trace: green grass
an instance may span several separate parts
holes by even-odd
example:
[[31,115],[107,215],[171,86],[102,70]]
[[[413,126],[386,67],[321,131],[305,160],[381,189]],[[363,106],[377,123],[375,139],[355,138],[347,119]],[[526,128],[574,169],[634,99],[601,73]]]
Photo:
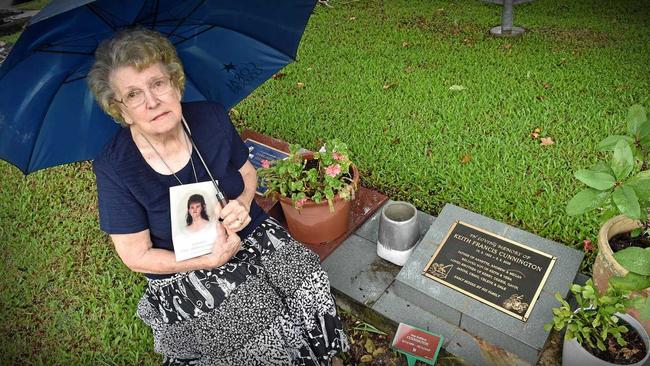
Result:
[[[19,4],[14,7],[21,10],[37,10],[41,9],[52,0],[34,0]],[[20,34],[20,32],[8,35],[0,36],[0,42],[3,42],[12,44],[16,43],[17,40]]]
[[114,253],[106,236],[98,228],[93,177],[89,162],[38,172],[25,178],[4,162],[0,168],[4,177],[0,194],[0,220],[2,228],[0,232],[0,264],[3,274],[0,284],[0,330],[4,340],[0,346],[0,364],[103,364],[118,364],[153,363],[158,359],[152,352],[149,331],[135,316],[135,308],[144,284],[141,278],[127,270]]
[[37,10],[41,9],[47,5],[51,0],[34,0],[19,4],[16,6],[18,9],[25,10]]
[[[303,39],[298,62],[285,68],[286,77],[268,82],[237,107],[247,127],[314,148],[318,141],[337,137],[349,143],[362,173],[362,183],[386,193],[392,198],[410,201],[422,210],[436,214],[447,201],[569,245],[593,234],[596,223],[591,218],[567,218],[563,207],[579,185],[570,173],[596,160],[593,146],[610,133],[623,131],[628,106],[636,102],[647,103],[650,80],[647,64],[649,51],[648,4],[640,1],[608,2],[595,7],[586,2],[539,1],[517,7],[515,23],[531,29],[519,39],[492,39],[486,32],[499,21],[499,7],[475,1],[395,1],[336,3],[336,9],[318,8]],[[537,127],[543,137],[551,137],[556,144],[544,147],[528,136]],[[462,85],[467,89],[457,92],[448,90],[452,85]],[[298,81],[306,85],[301,89],[295,88]],[[468,163],[461,162],[466,155],[472,158]]]
[[0,36],[0,42],[8,43],[11,44],[15,44],[17,40],[20,35],[20,33],[15,33],[8,35]]
[[[565,202],[580,188],[571,173],[596,161],[595,144],[609,134],[623,131],[628,106],[635,103],[649,104],[650,6],[645,0],[572,1],[540,0],[516,7],[515,23],[530,29],[518,39],[489,38],[487,30],[499,22],[500,7],[475,1],[331,1],[334,8],[318,7],[310,21],[299,50],[298,61],[283,70],[287,77],[269,81],[236,107],[240,117],[235,121],[239,128],[249,128],[315,149],[319,141],[337,137],[347,142],[362,173],[362,183],[397,199],[410,201],[422,210],[436,215],[445,203],[452,203],[564,244],[577,245],[585,238],[594,239],[599,224],[594,216],[571,218],[564,213]],[[153,353],[150,333],[133,314],[145,281],[129,271],[117,257],[107,236],[98,230],[94,177],[86,162],[41,171],[26,177],[8,163],[0,162],[0,268],[4,269],[0,284],[0,364],[159,364],[160,358]],[[544,147],[528,135],[538,127],[542,137],[551,137],[556,144]],[[448,90],[453,84],[466,87],[461,92]]]

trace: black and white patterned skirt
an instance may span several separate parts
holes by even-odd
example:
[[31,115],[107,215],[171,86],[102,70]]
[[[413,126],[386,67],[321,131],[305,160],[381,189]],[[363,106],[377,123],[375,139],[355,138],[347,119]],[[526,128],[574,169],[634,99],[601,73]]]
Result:
[[295,240],[274,219],[268,219],[243,241],[242,248],[229,262],[218,268],[180,273],[170,278],[149,281],[148,286],[138,305],[137,315],[152,328],[155,351],[163,355],[165,364],[174,365],[329,365],[333,355],[346,350],[348,346],[330,289],[327,275],[321,268],[318,256]]

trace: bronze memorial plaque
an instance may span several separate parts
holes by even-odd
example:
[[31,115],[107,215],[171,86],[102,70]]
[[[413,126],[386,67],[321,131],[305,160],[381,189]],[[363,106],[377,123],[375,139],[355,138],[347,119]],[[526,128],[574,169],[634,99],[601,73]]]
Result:
[[525,322],[528,318],[550,272],[556,260],[553,256],[463,222],[457,221],[453,225],[425,268],[423,274],[432,279]]

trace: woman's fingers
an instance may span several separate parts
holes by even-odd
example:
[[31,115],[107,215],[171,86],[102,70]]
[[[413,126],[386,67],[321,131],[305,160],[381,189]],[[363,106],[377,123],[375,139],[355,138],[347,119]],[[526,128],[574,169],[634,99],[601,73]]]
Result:
[[225,239],[231,239],[235,237],[239,240],[239,236],[235,233],[237,232],[233,230],[226,227],[225,230],[225,231],[227,238]]
[[226,236],[227,234],[226,243],[233,249],[232,253],[234,254],[235,253],[241,249],[241,241],[240,237],[236,234],[236,232],[227,228],[225,230]]
[[229,230],[220,223],[216,221],[217,229],[217,236],[215,239],[212,251],[209,255],[210,261],[206,268],[212,268],[220,266],[230,260],[241,248],[241,240],[237,234]]
[[223,224],[230,230],[239,231],[243,228],[250,223],[251,219],[248,212],[243,205],[236,200],[231,200],[221,211],[220,215],[223,220]]
[[237,218],[234,220],[230,220],[230,221],[227,225],[226,223],[227,228],[228,228],[236,232],[238,232],[249,224],[251,220],[250,216],[247,213],[243,219]]
[[214,217],[218,219],[219,219],[221,214],[222,210],[221,206],[219,204],[215,204],[217,205],[214,205]]
[[215,222],[216,228],[217,236],[215,240],[215,247],[219,245],[221,243],[225,242],[227,238],[227,232],[225,228],[221,223],[217,221],[216,224]]
[[230,246],[234,243],[239,243],[241,240],[234,230],[232,230],[218,222],[217,223],[217,237],[215,241],[215,247],[223,248],[225,244],[226,247]]

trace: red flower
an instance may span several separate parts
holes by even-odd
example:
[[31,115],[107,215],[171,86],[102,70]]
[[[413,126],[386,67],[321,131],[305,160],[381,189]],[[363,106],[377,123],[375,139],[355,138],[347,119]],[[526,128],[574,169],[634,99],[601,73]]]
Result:
[[271,166],[270,161],[269,161],[265,159],[261,161],[261,164],[262,168],[268,169]]
[[307,202],[307,198],[303,198],[301,199],[296,201],[295,206],[295,207],[299,209],[300,208]]
[[593,251],[594,249],[594,247],[591,241],[587,239],[583,241],[583,248],[585,252]]
[[336,177],[337,175],[341,173],[341,168],[339,164],[335,164],[337,165],[331,165],[327,167],[325,173],[330,176],[332,177]]

